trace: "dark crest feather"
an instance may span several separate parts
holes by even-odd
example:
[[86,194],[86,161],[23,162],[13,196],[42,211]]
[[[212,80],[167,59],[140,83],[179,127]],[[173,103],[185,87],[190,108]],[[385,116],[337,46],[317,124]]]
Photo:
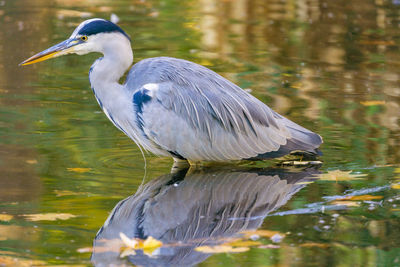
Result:
[[88,36],[100,33],[119,32],[126,36],[130,41],[130,37],[117,25],[107,20],[95,20],[91,22],[82,27],[78,33],[78,34],[82,35],[86,35]]

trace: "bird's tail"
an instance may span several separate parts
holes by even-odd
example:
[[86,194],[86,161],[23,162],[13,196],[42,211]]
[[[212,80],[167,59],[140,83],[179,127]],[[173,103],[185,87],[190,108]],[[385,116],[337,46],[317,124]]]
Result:
[[322,155],[322,152],[318,148],[323,142],[322,137],[319,135],[291,121],[281,116],[279,116],[291,134],[291,138],[288,139],[286,144],[281,146],[277,151],[270,152],[263,154],[259,155],[254,159],[263,159],[276,158],[284,156],[289,154],[298,153],[305,156],[309,156],[313,157]]

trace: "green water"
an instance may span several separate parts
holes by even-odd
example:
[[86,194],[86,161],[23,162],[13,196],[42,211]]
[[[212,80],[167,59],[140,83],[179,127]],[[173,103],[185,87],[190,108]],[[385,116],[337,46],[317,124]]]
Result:
[[[0,266],[27,266],[36,265],[91,266],[91,248],[96,235],[116,204],[129,196],[137,202],[155,204],[142,211],[141,218],[113,218],[122,225],[109,230],[116,237],[122,228],[143,222],[147,234],[173,244],[183,240],[183,248],[164,249],[152,258],[141,255],[119,258],[119,253],[93,256],[99,266],[109,263],[148,266],[306,266],[400,266],[400,145],[400,4],[398,0],[306,1],[203,0],[199,1],[130,1],[2,0],[0,8]],[[281,114],[318,133],[324,138],[322,164],[319,170],[292,168],[276,171],[277,161],[244,163],[239,166],[222,166],[176,175],[169,174],[173,160],[146,154],[147,169],[145,174],[142,155],[134,143],[116,129],[101,111],[90,89],[87,75],[91,64],[100,55],[68,56],[25,67],[18,67],[18,63],[35,53],[67,38],[80,22],[89,17],[109,18],[112,12],[120,18],[119,25],[132,36],[135,61],[154,56],[169,56],[187,59],[205,65],[246,89]],[[276,231],[285,237],[278,243],[265,236],[258,239],[259,244],[242,253],[203,254],[194,250],[200,243],[209,245],[222,244],[221,238],[235,236],[241,231],[250,229]],[[66,214],[67,218],[55,220],[35,220],[25,215]],[[322,173],[322,179],[313,180],[308,173]],[[337,199],[344,196],[352,196],[341,205]],[[196,215],[207,209],[206,221]],[[142,207],[132,203],[131,210]],[[170,234],[159,234],[162,229]]]

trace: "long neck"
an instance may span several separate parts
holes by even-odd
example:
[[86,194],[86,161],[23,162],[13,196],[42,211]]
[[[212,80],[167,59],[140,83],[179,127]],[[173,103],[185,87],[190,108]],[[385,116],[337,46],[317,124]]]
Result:
[[102,48],[103,57],[95,61],[91,68],[89,75],[91,86],[95,93],[97,98],[101,101],[106,98],[117,92],[112,92],[122,87],[120,86],[119,81],[126,71],[131,65],[133,61],[133,55],[129,40],[122,36],[119,38],[115,38],[108,40]]

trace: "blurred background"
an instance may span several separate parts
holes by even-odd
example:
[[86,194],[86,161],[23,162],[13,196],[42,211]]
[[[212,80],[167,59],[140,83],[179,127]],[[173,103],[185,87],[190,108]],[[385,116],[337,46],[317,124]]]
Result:
[[[208,67],[249,91],[279,113],[324,137],[321,173],[327,175],[298,192],[281,210],[296,210],[323,201],[326,196],[342,195],[357,190],[367,190],[365,194],[377,193],[379,201],[363,201],[340,212],[325,213],[318,211],[300,215],[273,216],[265,218],[262,228],[291,233],[278,248],[270,249],[255,248],[240,254],[217,254],[206,259],[201,266],[400,266],[400,200],[397,184],[400,179],[400,1],[396,0],[296,0],[202,0],[198,1],[154,0],[121,0],[111,1],[89,0],[0,0],[0,265],[90,265],[90,254],[77,252],[79,248],[91,246],[94,236],[118,201],[134,193],[141,184],[169,172],[173,160],[147,155],[147,173],[145,178],[144,161],[136,145],[114,127],[103,114],[90,89],[88,73],[91,64],[99,55],[69,56],[25,67],[17,66],[21,61],[67,38],[81,21],[92,17],[113,18],[131,37],[136,62],[147,57],[168,56],[187,59]],[[31,220],[25,214],[69,214],[75,217],[53,220]],[[242,163],[247,167],[267,167],[277,162]],[[356,180],[349,172],[362,176]]]

